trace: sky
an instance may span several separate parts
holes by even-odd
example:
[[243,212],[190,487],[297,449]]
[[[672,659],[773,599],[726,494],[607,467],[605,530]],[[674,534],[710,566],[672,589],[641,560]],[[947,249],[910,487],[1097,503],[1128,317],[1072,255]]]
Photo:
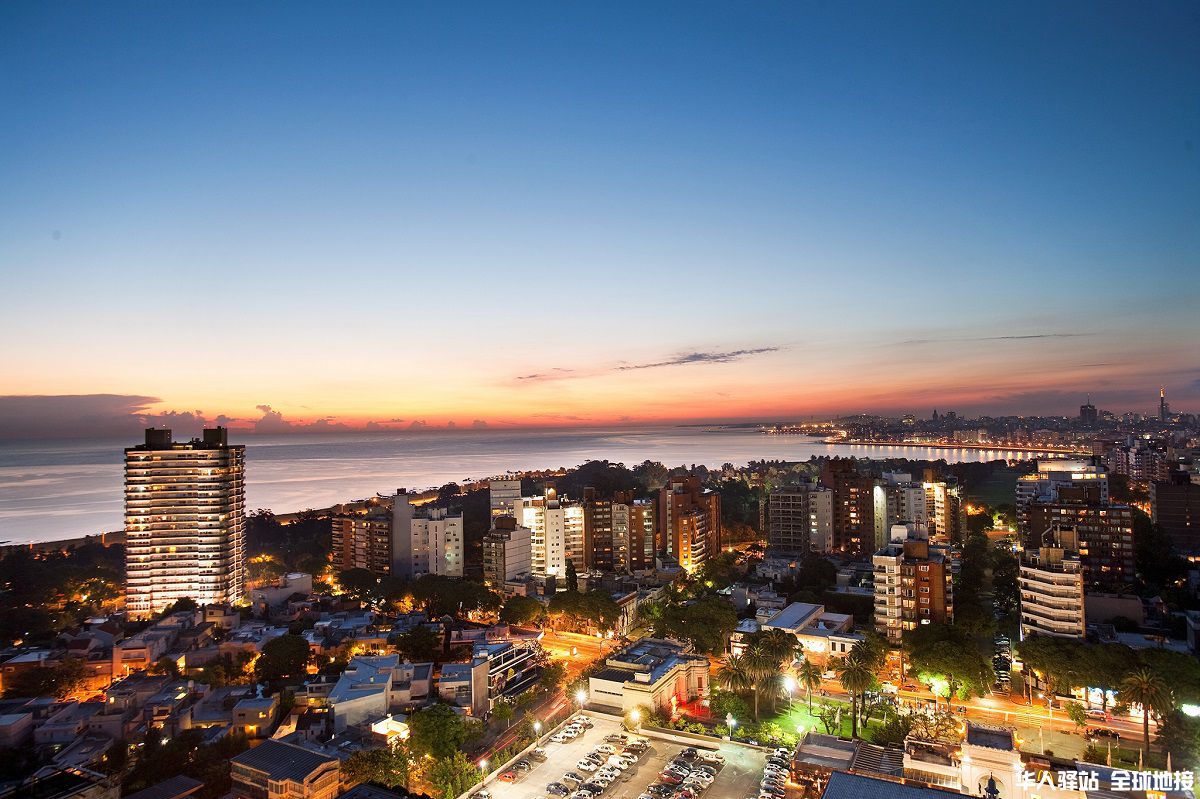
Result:
[[15,1],[0,5],[0,438],[123,433],[146,423],[224,422],[260,431],[777,420],[856,412],[1073,414],[1086,397],[1113,411],[1155,412],[1160,385],[1175,409],[1200,412],[1200,5],[1187,2],[923,3],[48,3]]

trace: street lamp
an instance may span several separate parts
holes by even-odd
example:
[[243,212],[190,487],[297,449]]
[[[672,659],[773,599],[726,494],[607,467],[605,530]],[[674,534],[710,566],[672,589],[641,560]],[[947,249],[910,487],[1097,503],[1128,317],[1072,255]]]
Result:
[[585,703],[587,699],[587,692],[582,689],[576,691],[574,697],[581,709]]
[[535,730],[535,735],[540,735],[540,730],[541,732],[542,725],[540,721],[534,721],[533,726],[534,732]]
[[482,780],[485,782],[488,768],[488,759],[481,759],[479,762],[479,766],[481,770]]
[[796,688],[796,680],[790,675],[785,675],[783,679],[783,685],[784,689],[790,696]]
[[728,729],[729,727],[731,738],[737,722],[733,715],[730,712],[726,717],[726,722]]

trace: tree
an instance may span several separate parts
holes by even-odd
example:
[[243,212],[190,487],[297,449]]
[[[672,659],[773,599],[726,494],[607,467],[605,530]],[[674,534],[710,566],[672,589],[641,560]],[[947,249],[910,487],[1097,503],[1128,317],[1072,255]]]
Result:
[[670,605],[664,609],[662,627],[667,635],[685,640],[690,640],[695,650],[700,653],[714,653],[723,650],[727,639],[737,626],[737,614],[731,603],[719,596],[711,595],[702,597],[686,605]]
[[338,573],[338,583],[343,592],[361,603],[368,603],[374,596],[379,584],[379,576],[364,568],[354,568]]
[[418,625],[409,631],[400,635],[396,640],[397,649],[407,659],[414,662],[426,662],[438,660],[442,653],[442,638],[430,628],[423,625]]
[[506,700],[500,699],[494,705],[492,711],[492,717],[506,730],[510,725],[515,713],[515,709],[513,705]]
[[1069,702],[1065,705],[1068,718],[1075,724],[1078,730],[1082,730],[1086,727],[1087,721],[1087,716],[1085,707],[1080,702]]
[[1149,757],[1150,749],[1149,716],[1152,711],[1161,713],[1170,707],[1170,689],[1162,677],[1147,667],[1142,667],[1133,671],[1122,680],[1119,686],[1119,692],[1123,701],[1131,704],[1135,702],[1143,706],[1143,727],[1145,754]]
[[922,680],[931,684],[939,680],[945,680],[947,698],[955,696],[985,695],[995,681],[994,671],[990,662],[972,645],[942,640],[925,649],[915,652],[911,656],[912,667],[919,673]]
[[389,746],[353,752],[342,764],[342,771],[346,781],[355,783],[364,782],[373,783],[386,788],[407,788],[409,784],[409,773],[411,761],[405,742],[399,741]]
[[912,734],[919,739],[934,742],[956,742],[959,737],[959,721],[954,715],[944,708],[940,708],[931,712],[920,712],[911,714],[910,718]]
[[500,622],[517,625],[534,625],[544,613],[546,608],[536,598],[519,595],[514,595],[505,602],[500,614]]
[[174,659],[167,656],[163,656],[151,666],[149,670],[151,674],[162,675],[166,675],[177,679],[180,675],[178,662]]
[[428,771],[426,778],[438,799],[452,799],[464,793],[482,779],[481,770],[460,751],[454,751],[451,755],[437,758]]
[[262,653],[256,662],[255,667],[259,681],[269,681],[299,677],[304,674],[312,656],[308,641],[302,635],[286,634],[270,640],[263,647]]
[[6,695],[13,697],[26,697],[51,696],[61,699],[66,698],[80,688],[87,679],[88,671],[83,661],[74,657],[67,657],[61,662],[51,667],[41,667],[22,671],[12,678],[6,679]]
[[557,661],[553,661],[542,667],[542,672],[539,679],[539,686],[548,691],[555,691],[561,686],[565,679],[567,674],[566,666],[562,663]]
[[431,707],[414,713],[410,716],[408,722],[410,730],[409,748],[416,755],[430,755],[436,759],[449,758],[460,750],[467,737],[467,730],[463,720],[448,704],[436,704]]
[[841,711],[840,707],[828,701],[820,701],[813,713],[820,722],[825,730],[826,734],[834,734],[835,730],[839,723],[839,719]]
[[796,677],[799,686],[805,689],[807,696],[808,707],[811,713],[812,707],[812,694],[813,690],[820,688],[822,680],[822,670],[809,660],[806,657],[801,663],[797,670]]
[[[747,661],[744,655],[731,655],[717,672],[714,680],[718,686],[727,691],[739,693],[753,692],[756,679],[751,666]],[[757,719],[757,698],[754,712]]]
[[875,682],[875,676],[866,658],[852,650],[839,664],[837,670],[839,680],[844,689],[851,695],[852,703],[852,738],[857,738],[858,708],[858,703],[864,692],[868,690]]
[[578,578],[575,566],[573,560],[567,559],[566,565],[565,578],[566,587],[569,592],[578,592]]
[[710,697],[709,704],[710,712],[715,719],[724,719],[729,716],[744,720],[751,717],[751,708],[738,694],[728,691],[714,691]]

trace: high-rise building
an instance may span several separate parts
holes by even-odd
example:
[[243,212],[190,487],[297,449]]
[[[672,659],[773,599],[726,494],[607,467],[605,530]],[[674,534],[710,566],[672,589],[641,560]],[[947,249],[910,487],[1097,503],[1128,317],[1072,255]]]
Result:
[[768,546],[783,552],[803,554],[812,551],[826,553],[832,549],[833,531],[833,492],[827,487],[813,483],[805,483],[800,485],[783,487],[771,492],[768,501]]
[[392,570],[392,538],[393,522],[391,509],[386,508],[375,508],[365,514],[349,514],[334,516],[332,520],[332,551],[331,556],[333,568],[338,572],[359,568],[378,574],[389,574]]
[[615,544],[614,503],[612,499],[598,497],[594,487],[585,487],[583,500],[584,524],[584,559],[586,569],[610,572],[616,567]]
[[962,488],[955,477],[937,477],[931,469],[926,469],[923,484],[926,496],[926,515],[931,537],[944,541],[958,540],[965,532],[965,516],[962,499]]
[[200,604],[239,602],[245,593],[245,564],[244,445],[229,445],[225,427],[204,430],[200,439],[173,443],[170,429],[146,429],[144,444],[125,449],[126,608],[131,617],[141,619],[156,615],[179,599],[189,598]]
[[[1034,501],[1053,502],[1057,500],[1059,490],[1064,487],[1087,486],[1098,486],[1101,503],[1108,503],[1108,480],[1106,468],[1081,459],[1052,459],[1038,461],[1036,473],[1019,476],[1016,487],[1016,513],[1019,531],[1026,534],[1031,532],[1028,516],[1029,505]],[[1032,532],[1041,533],[1044,529]]]
[[1022,640],[1033,632],[1060,637],[1081,638],[1086,636],[1084,576],[1079,551],[1079,544],[1073,529],[1055,529],[1048,530],[1041,536],[1036,548],[1027,548],[1021,558],[1019,567],[1020,613],[1021,621],[1020,632]]
[[502,590],[507,582],[531,575],[532,571],[531,548],[532,531],[528,528],[518,525],[513,517],[501,516],[494,520],[492,529],[483,537],[483,562],[484,584],[495,590]]
[[707,489],[702,489],[699,478],[692,476],[672,477],[659,493],[658,511],[659,535],[663,550],[677,561],[682,568],[689,572],[699,569],[708,557],[720,551],[721,533],[721,517],[720,494]]
[[873,548],[877,549],[887,545],[891,528],[897,524],[913,524],[928,531],[930,526],[929,513],[930,508],[925,484],[914,481],[909,473],[884,472],[880,481],[876,481],[873,487],[873,514],[874,529]]
[[517,499],[514,508],[514,517],[518,523],[532,530],[532,574],[539,576],[565,577],[567,560],[571,561],[578,572],[587,569],[585,554],[585,516],[583,504],[559,495],[553,483],[546,483],[544,495]]
[[488,481],[490,512],[491,518],[504,515],[514,515],[516,503],[521,497],[521,479],[493,479]]
[[407,578],[415,578],[427,573],[460,578],[463,574],[464,546],[463,518],[461,514],[452,515],[440,508],[413,507],[410,496],[402,488],[390,499],[390,505],[373,509],[364,514],[345,514],[334,517],[332,527],[332,565],[338,571],[363,568],[378,574],[393,574]]
[[1167,479],[1169,464],[1166,453],[1154,443],[1140,439],[1131,438],[1121,442],[1114,443],[1104,457],[1110,473],[1128,476],[1131,481],[1144,484]]
[[890,543],[873,554],[875,606],[875,627],[893,643],[900,642],[905,631],[914,629],[921,624],[953,622],[953,587],[952,562],[944,548],[930,544],[925,531],[913,525],[896,525],[890,532]]
[[1087,427],[1094,427],[1098,419],[1098,412],[1096,406],[1090,403],[1090,395],[1088,401],[1084,404],[1080,406],[1079,419],[1081,425]]
[[1160,386],[1159,412],[1159,422],[1165,422],[1169,421],[1170,415],[1170,409],[1165,397],[1165,388]]
[[833,550],[849,554],[858,554],[873,551],[875,547],[874,498],[875,481],[872,477],[859,475],[855,459],[832,458],[824,462],[821,471],[821,483],[833,491]]
[[1200,482],[1196,482],[1200,475],[1183,471],[1171,471],[1167,480],[1151,482],[1150,495],[1152,519],[1171,539],[1177,553],[1192,560],[1200,560]]
[[632,572],[655,568],[656,504],[650,499],[634,499],[627,493],[618,492],[614,497],[612,508],[613,530],[614,570],[620,572]]
[[1030,533],[1024,536],[1026,543],[1036,545],[1047,530],[1072,531],[1077,542],[1085,585],[1121,586],[1133,582],[1135,575],[1133,536],[1133,511],[1129,506],[1113,505],[1101,500],[1102,492],[1098,484],[1059,487],[1056,502],[1032,502],[1026,507]]

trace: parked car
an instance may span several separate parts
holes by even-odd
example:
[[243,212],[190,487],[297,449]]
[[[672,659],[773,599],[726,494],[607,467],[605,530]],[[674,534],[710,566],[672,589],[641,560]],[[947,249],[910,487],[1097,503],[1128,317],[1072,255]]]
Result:
[[569,771],[564,774],[561,781],[568,783],[572,783],[576,785],[583,783],[585,779],[582,775]]
[[517,781],[518,777],[517,773],[512,770],[507,770],[498,774],[498,779],[503,782],[507,782],[511,783]]
[[551,782],[546,787],[547,794],[551,796],[563,797],[568,796],[571,792],[569,788],[564,784],[560,782]]
[[570,737],[565,735],[561,732],[556,733],[549,738],[549,741],[559,744],[563,744],[567,743],[570,739]]
[[699,757],[704,762],[709,764],[722,763],[724,762],[724,757],[718,752],[711,752],[707,751],[700,753]]
[[669,772],[664,772],[659,775],[662,782],[671,785],[678,785],[682,783],[683,777],[675,773]]
[[624,744],[628,742],[628,736],[623,734],[611,734],[605,737],[605,742],[612,743]]
[[513,769],[520,772],[527,772],[532,769],[532,765],[526,760],[521,760],[514,763]]
[[538,762],[544,762],[547,758],[547,753],[545,748],[538,747],[529,752],[529,757]]
[[1086,717],[1101,720],[1111,723],[1112,717],[1111,713],[1105,710],[1093,708],[1086,711]]
[[680,756],[687,760],[693,760],[697,758],[699,753],[694,747],[688,747],[683,749]]
[[596,771],[599,767],[597,763],[587,758],[582,758],[577,763],[577,768],[582,771],[590,773]]

